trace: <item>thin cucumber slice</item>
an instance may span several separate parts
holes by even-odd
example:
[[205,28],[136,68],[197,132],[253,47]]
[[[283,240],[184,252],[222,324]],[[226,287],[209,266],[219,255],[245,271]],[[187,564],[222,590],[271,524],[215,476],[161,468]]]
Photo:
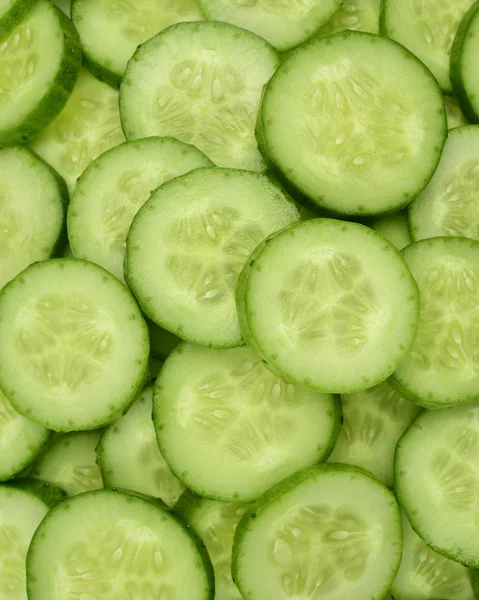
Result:
[[0,598],[7,600],[27,600],[26,585],[26,558],[29,545],[36,529],[51,507],[63,499],[62,491],[51,488],[46,489],[41,482],[16,482],[12,485],[0,485]]
[[471,122],[479,123],[479,77],[477,73],[477,57],[479,53],[479,2],[475,2],[464,17],[459,28],[452,48],[450,70],[452,83],[455,91],[458,96],[463,112]]
[[126,414],[106,429],[97,448],[98,463],[101,469],[106,486],[131,490],[157,498],[161,498],[167,506],[174,506],[185,489],[183,484],[173,476],[159,449],[152,420],[152,407],[153,387],[148,385]]
[[125,140],[121,126],[118,103],[118,92],[107,85],[99,81],[82,68],[72,94],[61,114],[31,143],[32,149],[53,166],[65,180],[71,193],[73,193],[77,179],[91,162],[101,154]]
[[123,284],[97,265],[76,259],[55,259],[33,264],[3,288],[0,295],[0,387],[19,413],[55,431],[67,431],[98,428],[120,415],[141,389],[147,372],[149,348],[147,327],[133,298]]
[[399,566],[401,558],[402,537],[399,508],[393,495],[388,489],[360,469],[343,465],[320,465],[298,473],[276,486],[262,497],[242,518],[236,531],[233,552],[233,576],[245,600],[289,600],[293,598],[305,598],[317,600],[343,600],[348,597],[357,600],[379,600],[386,594]]
[[451,92],[452,88],[449,73],[449,65],[452,45],[461,21],[471,5],[472,0],[383,0],[382,8],[381,27],[383,33],[403,45],[421,60],[431,71],[444,91]]
[[379,33],[379,24],[380,18],[381,0],[345,0],[339,9],[333,16],[329,22],[318,32],[319,36],[331,35],[337,33],[347,30],[353,30],[377,34]]
[[479,242],[466,238],[444,237],[425,240],[413,244],[404,249],[404,256],[419,287],[421,306],[419,326],[416,340],[412,350],[395,372],[390,382],[403,396],[420,405],[432,408],[438,408],[479,399],[479,304],[477,296],[479,285]]
[[474,600],[475,597],[472,590],[471,583],[467,569],[461,565],[445,558],[432,550],[417,536],[404,514],[402,518],[403,538],[403,550],[400,568],[390,590],[394,596],[395,600],[428,600],[432,598],[454,600]]
[[232,579],[231,568],[234,533],[241,518],[250,505],[246,504],[225,503],[211,500],[197,496],[188,490],[183,495],[175,508],[195,530],[204,541],[212,562],[215,573],[215,600],[244,600]]
[[101,431],[89,431],[87,432],[75,432],[59,437],[34,464],[29,476],[47,481],[61,488],[70,496],[76,495],[87,491],[104,488],[100,471],[96,461],[96,455],[95,450],[101,436]]
[[444,236],[463,236],[479,240],[479,125],[471,125],[450,130],[438,168],[428,185],[408,207],[409,220],[412,239],[416,241],[423,239]]
[[342,0],[302,0],[298,1],[282,0],[243,0],[198,0],[200,7],[206,18],[218,21],[224,21],[251,31],[264,38],[280,51],[286,51],[306,41],[331,19],[334,13],[340,8]]
[[435,80],[425,66],[400,45],[386,38],[355,31],[347,31],[333,36],[314,39],[288,56],[267,84],[258,118],[257,135],[261,151],[279,179],[295,193],[303,194],[316,204],[336,214],[353,215],[376,215],[401,209],[426,186],[435,171],[446,137],[446,120],[443,96]]
[[408,223],[408,217],[406,212],[401,212],[396,214],[384,217],[375,221],[372,225],[373,229],[379,233],[394,245],[399,251],[411,243],[411,238]]
[[245,171],[213,168],[199,169],[166,183],[156,190],[135,216],[128,235],[125,268],[125,277],[146,315],[157,324],[186,340],[202,345],[220,348],[238,346],[243,344],[235,306],[234,291],[238,276],[253,249],[268,235],[299,220],[299,212],[280,190],[263,175]]
[[35,4],[36,0],[0,0],[0,38],[2,38],[9,34],[12,30],[16,28],[21,21],[25,18]]
[[151,321],[147,320],[150,339],[150,350],[153,357],[163,360],[170,354],[180,341],[180,338],[179,338],[167,330],[160,327]]
[[0,149],[1,176],[0,189],[0,290],[12,279],[32,263],[50,258],[62,244],[65,236],[65,221],[68,193],[65,185],[52,169],[26,148],[14,147]]
[[297,470],[324,460],[329,456],[338,435],[340,408],[338,400],[332,395],[320,394],[286,383],[274,376],[246,347],[224,350],[214,350],[181,343],[166,360],[155,385],[153,416],[157,438],[162,453],[174,474],[199,495],[228,502],[251,502],[274,484]]
[[218,166],[261,171],[265,166],[256,144],[254,129],[263,86],[273,74],[280,62],[279,55],[266,41],[250,32],[222,22],[200,22],[196,23],[181,23],[170,27],[141,46],[130,61],[121,86],[120,105],[123,128],[128,139],[136,139],[154,135],[171,136],[196,146]]
[[203,18],[195,0],[114,0],[73,0],[71,8],[72,20],[79,34],[87,67],[97,77],[115,87],[119,87],[128,62],[138,46],[170,25],[185,21],[198,21]]
[[395,461],[395,489],[398,500],[413,528],[426,544],[445,557],[470,567],[479,568],[479,538],[478,534],[479,506],[478,466],[479,462],[479,403],[474,403],[435,411],[425,411],[417,417],[398,443]]
[[270,237],[257,248],[241,273],[236,292],[238,313],[243,334],[249,344],[271,369],[284,379],[317,391],[336,393],[352,393],[361,391],[384,381],[395,369],[411,349],[415,338],[419,313],[419,300],[416,284],[401,254],[381,236],[366,226],[329,219],[312,219],[292,226]]
[[95,262],[109,271],[124,282],[123,267],[127,234],[134,216],[148,198],[151,192],[164,182],[196,168],[213,166],[211,162],[196,148],[172,138],[151,138],[124,143],[106,152],[91,163],[78,180],[68,211],[68,235],[72,252],[76,257]]
[[37,2],[21,23],[7,35],[0,38],[0,146],[12,145],[25,143],[47,126],[60,112],[69,98],[75,84],[81,64],[81,52],[77,33],[69,20],[49,2]]
[[43,521],[34,536],[27,556],[27,587],[29,600],[63,600],[67,598],[137,599],[213,600],[214,592],[211,564],[203,548],[187,528],[171,514],[154,503],[140,497],[107,490],[83,493],[56,506]]
[[469,124],[462,111],[456,97],[449,95],[444,96],[447,116],[448,126],[449,131],[454,128],[464,126]]
[[335,447],[328,461],[360,466],[369,471],[380,481],[389,487],[393,487],[393,467],[396,444],[408,426],[419,413],[421,409],[403,398],[386,383],[382,383],[361,393],[343,395],[341,400],[343,419],[343,424]]
[[14,477],[29,466],[50,438],[50,431],[43,427],[26,419],[14,410],[7,398],[0,391],[0,482],[6,481]]

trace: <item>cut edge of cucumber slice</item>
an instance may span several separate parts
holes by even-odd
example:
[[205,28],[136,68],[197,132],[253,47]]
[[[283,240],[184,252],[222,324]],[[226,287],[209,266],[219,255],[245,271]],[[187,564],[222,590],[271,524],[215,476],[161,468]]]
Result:
[[12,32],[15,28],[25,17],[30,11],[37,0],[16,0],[10,8],[2,16],[0,13],[0,39]]

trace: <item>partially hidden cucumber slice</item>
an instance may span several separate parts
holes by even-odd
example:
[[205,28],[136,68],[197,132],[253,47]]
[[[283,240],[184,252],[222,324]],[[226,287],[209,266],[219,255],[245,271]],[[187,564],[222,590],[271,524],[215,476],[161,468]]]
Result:
[[68,193],[64,182],[42,161],[30,151],[22,147],[0,148],[0,159],[2,174],[0,186],[0,289],[28,266],[34,262],[50,258],[62,244],[65,236],[65,221]]
[[457,127],[464,126],[469,124],[461,109],[458,101],[456,97],[449,95],[445,95],[444,100],[445,98],[446,114],[447,112],[448,129],[450,130]]
[[128,235],[125,268],[125,277],[146,315],[156,323],[184,339],[201,345],[215,347],[231,347],[243,344],[235,306],[234,291],[238,276],[253,249],[269,234],[299,220],[298,210],[273,183],[263,175],[245,171],[212,168],[197,170],[165,183],[156,190],[135,216]]
[[72,20],[79,34],[87,66],[92,73],[100,79],[116,87],[119,86],[129,60],[138,46],[170,25],[185,21],[198,21],[203,18],[195,0],[73,0],[71,10]]
[[420,405],[431,408],[437,408],[479,399],[479,302],[477,296],[479,285],[479,242],[467,238],[444,237],[424,240],[413,244],[404,249],[404,256],[419,287],[421,307],[418,333],[412,350],[392,376],[390,382],[403,396]]
[[160,449],[171,469],[190,489],[205,497],[231,502],[251,502],[275,483],[297,470],[326,459],[332,450],[338,433],[340,409],[338,400],[332,395],[314,393],[300,387],[285,383],[273,375],[246,347],[224,350],[214,350],[181,343],[167,359],[156,382],[154,398],[154,423]]
[[20,144],[29,140],[50,123],[64,107],[74,87],[81,64],[81,52],[77,33],[69,20],[49,2],[38,2],[14,30],[4,36],[0,36],[0,146]]
[[436,411],[425,411],[417,417],[398,443],[395,461],[395,489],[398,500],[414,530],[429,547],[446,557],[469,567],[479,568],[479,489],[478,485],[479,443],[479,404],[474,403]]
[[101,436],[101,431],[90,431],[86,432],[73,432],[57,438],[54,442],[35,462],[28,476],[43,480],[58,486],[70,496],[76,495],[84,492],[103,488],[103,483],[100,471],[96,462],[96,454],[95,450]]
[[393,487],[393,467],[396,444],[408,426],[419,413],[421,409],[403,398],[385,382],[359,393],[345,395],[341,398],[343,421],[338,440],[328,462],[344,463],[359,466],[369,471],[380,481],[389,487]]
[[213,166],[211,162],[196,148],[172,138],[158,138],[152,137],[141,140],[126,142],[104,153],[89,165],[79,179],[68,210],[68,234],[71,248],[74,256],[95,262],[124,282],[123,267],[127,234],[134,216],[155,189],[164,182],[199,167]]
[[163,360],[170,354],[180,341],[180,338],[179,338],[167,330],[160,327],[148,319],[147,323],[149,328],[150,342],[150,350],[153,357]]
[[318,35],[323,36],[330,35],[347,30],[353,30],[378,34],[379,32],[379,27],[381,0],[345,0],[339,9],[325,26],[319,30]]
[[452,48],[451,61],[451,80],[455,91],[458,96],[463,112],[471,122],[479,123],[479,77],[477,73],[477,57],[479,53],[479,2],[475,2],[465,16],[459,28]]
[[131,490],[157,498],[161,498],[167,506],[173,506],[177,501],[185,489],[183,484],[174,477],[159,450],[152,419],[152,402],[153,390],[151,385],[145,389],[126,414],[106,429],[97,448],[98,462],[100,466],[106,486]]
[[457,563],[447,559],[430,549],[415,533],[404,514],[402,518],[403,538],[403,550],[400,568],[392,585],[391,590],[395,600],[428,600],[432,599],[465,600],[475,600],[467,568]]
[[254,129],[263,86],[273,74],[280,62],[279,55],[266,41],[250,32],[222,22],[198,22],[173,25],[138,48],[129,63],[121,86],[120,97],[121,119],[127,139],[136,139],[154,135],[172,136],[200,148],[217,166],[262,171],[265,166],[258,150],[254,134]]
[[419,310],[419,300],[416,284],[403,258],[394,246],[371,229],[363,225],[330,219],[314,219],[296,224],[268,238],[254,252],[241,273],[236,292],[237,306],[242,332],[249,344],[274,372],[284,379],[317,391],[336,393],[352,393],[364,390],[385,380],[409,352],[415,339]]
[[36,0],[0,0],[0,38],[1,38],[9,34],[25,17],[35,4]]
[[48,162],[65,179],[71,194],[74,190],[77,179],[88,165],[102,153],[125,140],[121,126],[118,103],[118,92],[106,84],[97,80],[83,68],[80,73],[73,92],[66,105],[58,117],[31,142],[32,149]]
[[5,286],[0,294],[0,387],[16,409],[25,416],[51,429],[65,431],[97,428],[117,417],[131,402],[141,388],[147,372],[149,348],[147,327],[133,298],[125,286],[103,269],[91,263],[74,259],[55,259],[34,264]]
[[357,600],[380,600],[387,591],[397,571],[401,558],[402,537],[399,508],[393,495],[388,489],[360,469],[343,465],[319,465],[293,475],[267,492],[242,518],[236,531],[233,552],[233,576],[245,600],[288,600],[294,598],[308,598],[322,600],[343,600],[348,597]]
[[85,493],[65,501],[53,509],[43,521],[34,536],[27,556],[27,587],[29,600],[53,600],[97,598],[132,599],[160,598],[180,600],[214,600],[214,587],[211,564],[203,547],[182,522],[156,504],[140,497],[107,490]]
[[399,251],[411,243],[411,239],[408,222],[408,216],[406,211],[405,211],[392,215],[383,217],[380,219],[373,222],[372,227],[379,233],[392,243]]
[[356,31],[345,32],[312,40],[289,55],[266,85],[258,118],[257,135],[260,149],[275,174],[293,195],[302,194],[321,207],[335,214],[354,215],[377,215],[401,209],[426,186],[435,171],[446,137],[446,118],[443,97],[438,85],[426,67],[403,47],[387,38]]
[[409,206],[408,210],[411,234],[414,241],[441,236],[463,236],[479,240],[479,125],[471,125],[450,130],[438,168],[428,185]]

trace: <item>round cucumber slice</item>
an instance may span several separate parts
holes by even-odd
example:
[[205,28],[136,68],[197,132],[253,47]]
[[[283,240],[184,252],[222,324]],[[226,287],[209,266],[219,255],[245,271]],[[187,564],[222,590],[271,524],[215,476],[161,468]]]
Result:
[[467,238],[443,237],[424,240],[415,243],[404,249],[404,256],[419,287],[421,307],[418,333],[412,350],[392,376],[390,382],[402,395],[421,406],[437,408],[479,399],[479,324],[477,291],[479,287],[479,242]]
[[68,211],[68,234],[71,248],[74,256],[95,262],[109,271],[124,282],[123,267],[127,234],[134,216],[148,198],[151,192],[164,182],[197,168],[213,166],[211,162],[197,149],[172,138],[151,138],[124,143],[106,152],[91,163],[78,180]]
[[18,25],[6,37],[0,37],[0,146],[19,144],[25,143],[37,134],[53,120],[63,108],[73,89],[81,64],[81,53],[78,36],[71,22],[49,2],[36,2],[32,9]]
[[241,273],[236,292],[237,305],[241,328],[245,339],[271,370],[286,380],[316,391],[344,394],[358,392],[384,381],[407,355],[414,342],[419,314],[419,301],[417,287],[404,259],[392,244],[367,226],[329,219],[314,219],[296,224],[266,239],[254,252]]
[[435,551],[452,560],[474,568],[479,568],[479,479],[478,475],[479,453],[479,404],[472,403],[436,411],[425,411],[417,417],[398,443],[395,461],[395,489],[398,500],[413,528],[423,541]]
[[399,508],[392,493],[362,470],[344,465],[320,465],[298,473],[276,486],[261,498],[242,518],[236,531],[233,552],[233,576],[245,600],[286,600],[294,598],[313,598],[317,600],[343,600],[348,597],[357,600],[380,600],[387,592],[396,574],[401,558],[402,538]]
[[266,86],[258,119],[257,136],[261,151],[279,179],[295,193],[303,194],[316,204],[336,214],[355,215],[376,215],[401,209],[426,186],[437,166],[446,137],[446,119],[443,96],[436,82],[426,67],[403,47],[387,38],[355,31],[347,31],[336,35],[315,39],[299,48],[286,58]]
[[0,0],[0,39],[7,35],[18,26],[18,25],[27,15],[35,4],[36,0]]
[[108,490],[83,493],[56,506],[43,521],[34,536],[27,556],[27,587],[29,600],[63,600],[67,598],[100,598],[135,599],[160,598],[180,600],[213,600],[214,590],[211,564],[203,547],[182,522],[158,505],[140,497]]
[[280,62],[279,55],[266,41],[250,32],[222,22],[196,22],[175,24],[140,46],[129,63],[120,89],[120,106],[123,128],[128,139],[137,139],[154,135],[175,137],[184,142],[194,144],[218,166],[261,171],[265,166],[258,150],[254,134],[255,124],[263,86],[273,74]]
[[381,0],[345,0],[327,24],[318,33],[319,36],[331,35],[337,33],[347,30],[353,30],[378,34],[380,17]]
[[63,243],[65,235],[65,221],[68,193],[65,184],[52,169],[26,148],[18,147],[0,149],[0,160],[2,171],[0,186],[0,290],[12,279],[32,263],[50,258]]
[[66,431],[97,428],[117,417],[131,402],[141,388],[147,372],[149,347],[147,327],[133,298],[124,285],[103,269],[91,263],[74,259],[55,259],[33,264],[2,289],[0,299],[0,387],[17,411],[36,422],[56,431]]
[[479,125],[473,125],[450,130],[438,168],[428,185],[408,207],[411,234],[414,241],[441,236],[463,236],[479,240]]
[[284,382],[273,375],[246,347],[223,350],[216,350],[180,343],[165,362],[155,386],[153,415],[157,438],[162,453],[174,474],[184,482],[186,486],[202,496],[229,502],[251,502],[275,483],[299,469],[327,459],[332,449],[338,433],[340,408],[338,400],[331,395],[319,394]]
[[238,346],[243,344],[235,306],[234,291],[238,276],[253,249],[268,235],[300,219],[298,210],[267,177],[252,172],[213,168],[199,169],[168,182],[157,189],[134,217],[127,239],[125,277],[146,315],[157,324],[186,340],[202,345],[220,348]]

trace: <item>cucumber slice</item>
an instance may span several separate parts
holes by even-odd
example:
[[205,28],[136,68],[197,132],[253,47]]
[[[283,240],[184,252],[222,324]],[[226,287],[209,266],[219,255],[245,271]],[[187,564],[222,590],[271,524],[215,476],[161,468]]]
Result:
[[211,20],[224,21],[251,31],[264,38],[280,51],[286,51],[305,42],[315,33],[330,20],[334,13],[340,8],[342,0],[292,0],[233,0],[198,0],[199,5],[206,18]]
[[45,127],[59,114],[70,96],[76,81],[81,64],[81,52],[77,33],[69,20],[49,2],[37,2],[24,19],[6,36],[0,38],[0,146],[12,145],[24,143],[40,132]]
[[147,372],[149,347],[147,327],[134,300],[123,284],[103,269],[91,263],[74,259],[55,259],[31,265],[0,292],[0,387],[19,413],[55,431],[66,431],[97,428],[117,417],[131,402],[141,388]]
[[356,600],[379,600],[386,594],[399,566],[401,555],[402,540],[400,514],[395,498],[389,490],[360,469],[339,465],[320,465],[298,473],[276,486],[261,498],[242,518],[236,531],[233,552],[233,576],[245,600],[286,600],[290,599],[341,600],[352,597]]
[[231,570],[233,540],[235,531],[240,520],[250,505],[246,504],[225,503],[211,500],[197,496],[188,490],[183,495],[175,508],[195,530],[204,541],[212,562],[215,573],[215,600],[244,600],[232,579]]
[[27,556],[27,587],[29,600],[62,600],[68,598],[83,600],[89,598],[141,599],[212,600],[215,593],[211,565],[204,549],[185,526],[171,514],[154,503],[140,497],[107,490],[83,493],[56,506],[43,521],[34,536]]
[[7,485],[0,485],[0,598],[7,600],[27,600],[26,587],[26,557],[28,548],[33,535],[38,526],[51,507],[63,499],[64,494],[59,490],[51,488],[46,489],[42,482],[33,482],[25,481]]
[[384,34],[402,44],[422,61],[431,71],[444,91],[448,92],[453,91],[449,75],[449,66],[451,50],[456,33],[461,21],[471,5],[471,0],[384,0],[382,6],[381,29]]
[[63,489],[70,497],[87,491],[104,488],[100,471],[96,462],[96,456],[95,449],[100,439],[101,431],[89,431],[87,432],[75,432],[60,436],[34,464],[30,473],[31,477],[47,481]]
[[385,382],[359,393],[343,395],[341,400],[343,416],[343,424],[335,447],[328,461],[360,466],[369,471],[380,481],[389,487],[393,487],[393,467],[396,444],[408,426],[419,413],[421,409],[403,398]]
[[12,478],[28,467],[50,438],[50,432],[45,428],[24,418],[14,410],[7,398],[0,391],[0,482],[6,481]]
[[0,39],[7,35],[18,26],[18,24],[28,15],[37,0],[0,0]]
[[414,241],[441,236],[463,236],[479,240],[479,223],[477,218],[479,213],[479,125],[456,128],[450,132],[437,170],[428,185],[408,207],[411,234]]
[[70,16],[70,8],[71,4],[70,0],[54,0],[54,5],[58,7],[60,9],[68,16]]
[[340,409],[338,400],[331,395],[317,394],[282,381],[269,372],[247,347],[224,350],[214,350],[181,343],[166,360],[155,385],[153,416],[157,438],[162,453],[174,474],[199,495],[228,502],[251,502],[273,485],[296,470],[326,459],[334,446],[338,434]]
[[68,232],[71,249],[76,257],[92,261],[105,268],[124,282],[123,267],[127,234],[134,216],[148,198],[151,192],[164,182],[196,168],[212,166],[211,162],[197,149],[172,138],[151,138],[124,143],[106,152],[91,163],[78,180],[68,212]]
[[435,551],[452,560],[474,568],[479,567],[479,538],[478,534],[479,512],[479,479],[478,475],[479,453],[479,403],[474,403],[435,411],[425,411],[417,417],[398,443],[395,461],[395,489],[398,500],[413,528],[423,541]]
[[339,9],[333,16],[326,26],[323,27],[318,33],[319,36],[327,36],[347,30],[353,30],[378,34],[379,32],[379,25],[381,4],[381,0],[345,0]]
[[406,212],[401,212],[396,214],[384,217],[376,221],[372,225],[373,229],[379,233],[394,245],[399,251],[411,243],[411,238],[408,223],[408,217]]
[[262,175],[251,172],[212,168],[200,169],[166,183],[155,191],[134,218],[127,240],[125,276],[143,311],[151,320],[186,340],[205,346],[220,347],[232,347],[243,344],[235,306],[234,291],[238,276],[253,249],[269,234],[299,220],[298,210],[275,185]]
[[432,598],[446,598],[450,600],[474,600],[474,595],[472,589],[468,571],[465,567],[447,559],[431,550],[417,535],[411,527],[404,514],[402,518],[403,538],[403,550],[400,568],[390,590],[394,596],[395,600],[428,600]]
[[437,83],[425,66],[401,46],[390,40],[362,32],[347,31],[324,38],[317,38],[293,52],[282,64],[266,86],[258,119],[257,135],[261,151],[282,183],[292,189],[293,196],[299,192],[316,204],[336,214],[355,215],[376,215],[401,209],[426,186],[435,171],[446,137],[446,120],[443,97]]
[[464,126],[469,124],[461,110],[458,100],[453,96],[447,95],[444,97],[445,101],[448,125],[448,129],[450,130],[454,128]]
[[160,327],[151,321],[147,321],[149,330],[150,342],[150,350],[153,357],[163,360],[170,354],[180,341],[180,338],[179,338],[167,330]]
[[419,307],[417,287],[401,254],[381,236],[366,226],[329,219],[314,219],[299,223],[271,236],[256,249],[241,273],[236,292],[238,312],[243,335],[255,352],[263,358],[269,368],[286,380],[316,391],[339,393],[359,392],[385,380],[409,352],[416,335]]
[[404,249],[404,256],[419,287],[421,304],[421,311],[417,337],[412,351],[395,372],[390,382],[402,395],[421,406],[437,408],[479,399],[479,328],[477,291],[479,287],[479,242],[465,238],[446,237],[424,240],[411,245]]
[[[459,98],[463,112],[471,122],[479,123],[479,77],[477,73],[477,57],[479,53],[479,2],[475,2],[464,17],[458,30],[452,49],[450,70],[452,83],[455,91]],[[471,6],[469,1],[466,6]]]
[[97,77],[115,87],[119,86],[129,60],[134,53],[138,45],[143,43],[156,34],[171,25],[182,21],[198,21],[203,18],[195,0],[73,0],[71,8],[72,19],[80,37],[87,67]]
[[101,154],[124,141],[124,137],[119,116],[118,93],[109,86],[100,82],[82,68],[72,94],[64,109],[54,122],[41,133],[31,144],[32,149],[53,166],[65,180],[71,193],[73,193],[77,179],[88,165]]
[[149,40],[138,49],[129,63],[121,86],[120,97],[121,118],[126,137],[133,140],[154,135],[171,136],[200,148],[217,166],[263,171],[264,167],[254,136],[254,128],[263,86],[273,74],[280,62],[277,52],[266,41],[247,31],[222,22],[178,23]]
[[153,387],[148,385],[126,414],[106,429],[97,448],[98,463],[101,469],[106,486],[131,490],[157,498],[161,498],[167,506],[174,506],[185,489],[183,485],[171,472],[159,450],[152,419],[152,407]]
[[65,221],[68,193],[65,185],[53,171],[29,150],[21,147],[0,149],[0,162],[2,166],[2,176],[0,182],[0,289],[33,262],[44,260],[51,257],[62,244],[65,236]]

